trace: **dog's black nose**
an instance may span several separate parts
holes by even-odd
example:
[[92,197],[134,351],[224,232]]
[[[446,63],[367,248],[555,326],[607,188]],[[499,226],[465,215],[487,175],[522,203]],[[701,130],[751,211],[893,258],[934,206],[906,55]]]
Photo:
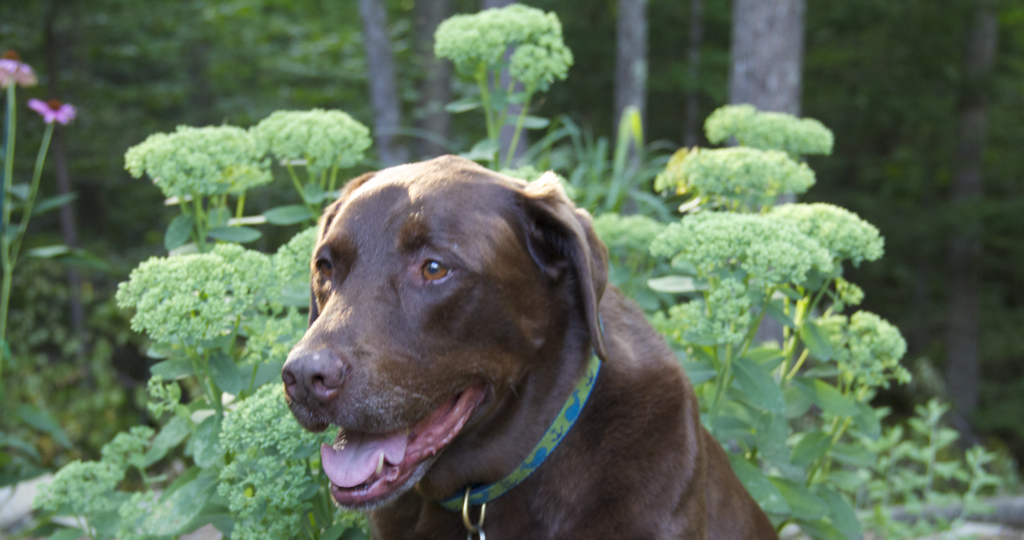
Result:
[[325,403],[334,399],[337,395],[342,385],[347,368],[347,364],[337,355],[325,350],[320,350],[312,352],[295,348],[289,356],[282,371],[282,378],[286,392],[290,399],[303,403],[311,401]]

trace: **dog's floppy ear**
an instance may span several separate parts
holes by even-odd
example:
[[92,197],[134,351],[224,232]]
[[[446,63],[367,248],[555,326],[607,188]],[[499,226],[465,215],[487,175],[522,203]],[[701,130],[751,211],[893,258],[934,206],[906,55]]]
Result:
[[608,256],[607,249],[594,232],[591,216],[584,209],[577,209],[565,194],[556,175],[549,171],[537,180],[523,187],[528,223],[527,244],[532,258],[551,279],[559,279],[569,271],[574,279],[581,305],[584,310],[594,351],[602,360],[608,359],[599,311],[599,304],[607,283],[608,275]]
[[[326,208],[319,219],[318,228],[317,241],[311,257],[311,280],[315,266],[316,254],[317,249],[324,239],[327,232],[344,202],[351,194],[356,189],[372,178],[377,172],[367,172],[347,182],[337,199]],[[310,290],[311,294],[308,323],[310,327],[319,316],[319,308],[315,291],[311,286]]]

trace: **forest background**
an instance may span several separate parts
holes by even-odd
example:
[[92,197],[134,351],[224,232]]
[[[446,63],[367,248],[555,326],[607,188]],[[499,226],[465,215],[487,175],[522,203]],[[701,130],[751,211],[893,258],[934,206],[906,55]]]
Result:
[[[17,270],[9,336],[14,354],[28,359],[6,380],[17,381],[24,393],[41,392],[79,450],[69,452],[42,441],[43,463],[54,467],[74,457],[94,457],[115,432],[144,418],[140,396],[148,376],[142,343],[113,302],[113,291],[139,261],[163,251],[163,234],[173,211],[152,212],[163,204],[158,191],[124,171],[124,151],[152,133],[172,131],[176,125],[251,125],[276,109],[340,108],[375,130],[375,152],[360,169],[468,149],[482,134],[474,121],[445,113],[442,106],[460,93],[462,83],[432,53],[433,26],[448,16],[507,3],[490,0],[372,0],[76,1],[6,0],[0,8],[0,49],[14,49],[39,72],[41,84],[21,96],[62,99],[79,107],[74,125],[56,128],[42,192],[75,192],[73,204],[33,219],[28,247],[65,243],[93,256],[30,260]],[[769,33],[797,37],[790,59],[789,99],[774,108],[819,119],[836,133],[834,155],[808,158],[820,180],[802,200],[830,202],[851,209],[879,228],[886,241],[886,257],[851,274],[867,293],[864,307],[901,327],[910,345],[905,361],[916,382],[878,397],[903,416],[933,394],[951,398],[958,407],[954,423],[968,439],[1002,444],[1019,459],[1024,458],[1024,275],[1024,151],[1024,2],[1017,0],[851,0],[842,2],[785,0],[799,15]],[[631,103],[641,108],[646,141],[668,141],[664,148],[706,143],[700,123],[715,107],[744,99],[736,86],[735,24],[768,24],[736,15],[759,13],[751,0],[532,0],[524,3],[558,14],[575,61],[567,81],[555,84],[535,110],[542,116],[566,115],[596,137],[615,134],[618,112]],[[274,183],[249,201],[254,211],[266,210],[286,183]],[[249,247],[279,244],[299,229],[279,226]],[[35,149],[26,143],[18,147],[18,175],[28,175]],[[18,138],[37,140],[43,124],[21,121]]]

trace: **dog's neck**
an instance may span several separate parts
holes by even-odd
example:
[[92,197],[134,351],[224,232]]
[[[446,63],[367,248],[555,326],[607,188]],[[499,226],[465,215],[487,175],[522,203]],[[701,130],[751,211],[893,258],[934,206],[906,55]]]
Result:
[[468,426],[444,453],[417,486],[417,491],[428,500],[441,501],[470,486],[496,483],[512,473],[531,453],[552,424],[588,368],[592,353],[588,328],[582,316],[568,316],[553,328],[551,334],[562,338],[547,340],[520,379],[504,387],[493,387],[494,402],[472,426]]

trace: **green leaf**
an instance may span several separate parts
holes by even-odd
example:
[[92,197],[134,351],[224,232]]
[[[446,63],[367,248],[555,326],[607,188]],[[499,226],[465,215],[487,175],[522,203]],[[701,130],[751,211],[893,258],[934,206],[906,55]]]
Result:
[[836,486],[845,491],[854,491],[860,486],[866,482],[865,478],[854,472],[843,470],[835,470],[830,472],[827,478],[828,482]]
[[468,97],[449,103],[444,107],[446,112],[456,114],[473,110],[481,107],[482,103],[476,95],[471,97]]
[[866,436],[874,440],[878,439],[881,435],[881,423],[874,409],[869,404],[861,402],[856,402],[855,404],[859,412],[854,418],[854,425]]
[[785,410],[785,401],[782,391],[771,374],[754,361],[744,356],[734,361],[733,368],[736,383],[750,401],[759,406],[765,411],[781,415]]
[[846,537],[830,523],[822,519],[814,520],[799,520],[798,518],[797,523],[800,526],[801,530],[814,540],[846,540]]
[[71,448],[72,444],[64,432],[55,418],[47,411],[27,404],[24,404],[18,407],[17,412],[18,417],[28,425],[51,436],[56,442],[65,448]]
[[[523,128],[531,130],[538,129],[543,129],[549,126],[551,122],[550,119],[536,116],[526,116],[523,121]],[[508,123],[514,125],[518,118],[509,117]]]
[[329,528],[320,535],[320,540],[339,540],[341,536],[350,526],[346,523],[336,523]]
[[687,293],[702,290],[706,290],[708,287],[706,283],[697,284],[693,277],[683,276],[666,276],[662,277],[649,279],[647,283],[651,289],[658,292],[671,293]]
[[806,347],[810,350],[810,354],[819,360],[823,362],[830,360],[834,353],[831,345],[822,332],[820,328],[815,322],[808,320],[800,327],[799,332],[800,337]]
[[767,479],[772,483],[788,504],[793,516],[799,519],[810,520],[816,520],[828,515],[829,507],[819,498],[812,493],[802,484],[791,480],[775,477],[771,477]]
[[218,228],[226,226],[228,221],[231,217],[230,211],[224,207],[221,207],[211,210],[208,216],[208,226],[211,228]]
[[316,205],[331,197],[331,194],[325,191],[315,182],[309,182],[303,186],[302,197],[306,203]]
[[269,223],[276,225],[290,225],[314,219],[315,217],[305,205],[287,205],[268,210],[262,214]]
[[40,460],[40,455],[35,447],[31,444],[16,436],[2,433],[0,433],[0,447],[9,447],[17,449],[36,460]]
[[253,383],[253,387],[256,388],[273,381],[280,382],[281,372],[285,361],[261,364],[257,367],[255,377]]
[[169,251],[177,248],[187,243],[191,235],[195,223],[194,216],[181,214],[174,218],[169,225],[165,233],[164,242],[165,248]]
[[490,161],[494,159],[499,149],[498,141],[490,139],[484,139],[475,144],[469,152],[460,154],[460,157],[474,161]]
[[86,536],[86,534],[83,530],[76,528],[62,528],[47,537],[47,540],[78,540],[78,539]]
[[29,183],[18,183],[10,186],[10,187],[7,191],[16,197],[22,200],[27,200],[29,196],[31,189]]
[[49,259],[70,253],[71,249],[65,245],[53,245],[49,246],[44,246],[31,249],[26,251],[26,255],[37,258]]
[[859,520],[853,507],[840,493],[829,487],[825,486],[819,486],[815,491],[826,503],[830,509],[829,518],[831,522],[847,540],[863,540],[863,530]]
[[877,463],[877,456],[865,447],[861,445],[857,445],[842,443],[837,443],[830,452],[830,456],[837,461],[860,468],[873,468]]
[[790,428],[785,418],[779,414],[765,413],[762,414],[755,433],[755,441],[759,456],[770,463],[783,464],[789,461],[789,453],[786,442],[790,434]]
[[205,469],[211,466],[223,455],[224,451],[219,444],[219,438],[222,416],[215,414],[205,419],[198,427],[189,442],[192,450],[193,459],[197,465]]
[[824,411],[837,416],[850,417],[856,416],[860,412],[853,401],[844,395],[833,386],[822,380],[800,377],[794,379],[808,397]]
[[800,465],[809,465],[822,456],[828,451],[831,445],[831,436],[819,430],[805,433],[793,449],[790,460],[794,463]]
[[210,355],[208,366],[211,377],[219,389],[225,392],[236,395],[247,386],[248,380],[241,373],[231,356],[221,351],[216,351]]
[[78,198],[76,193],[66,193],[68,194],[59,195],[47,198],[37,202],[34,206],[32,212],[32,216],[35,216],[63,206]]
[[214,492],[218,475],[218,470],[212,468],[203,470],[191,480],[185,483],[163,498],[146,520],[145,527],[149,534],[157,536],[172,536],[184,533],[187,526],[201,513]]
[[254,241],[262,236],[259,230],[242,226],[231,226],[229,227],[220,227],[212,229],[208,233],[210,237],[223,241],[239,243],[246,243]]
[[697,362],[683,361],[681,364],[692,385],[697,385],[709,380],[714,379],[717,373],[713,367],[703,362]]
[[150,373],[155,376],[158,375],[162,378],[169,381],[181,379],[189,376],[193,374],[193,366],[190,360],[183,358],[173,358],[157,363],[150,367]]
[[728,454],[728,458],[733,470],[744,486],[760,507],[766,512],[777,514],[785,514],[790,512],[790,508],[779,489],[768,479],[760,469],[742,457],[734,454]]
[[147,467],[163,458],[172,449],[180,444],[192,431],[192,427],[191,423],[187,418],[179,416],[174,416],[160,431],[154,438],[149,449],[146,453],[143,460],[144,467]]
[[766,305],[766,314],[779,323],[790,328],[796,328],[796,324],[790,316],[786,314],[783,308],[783,302],[780,300],[773,300]]

